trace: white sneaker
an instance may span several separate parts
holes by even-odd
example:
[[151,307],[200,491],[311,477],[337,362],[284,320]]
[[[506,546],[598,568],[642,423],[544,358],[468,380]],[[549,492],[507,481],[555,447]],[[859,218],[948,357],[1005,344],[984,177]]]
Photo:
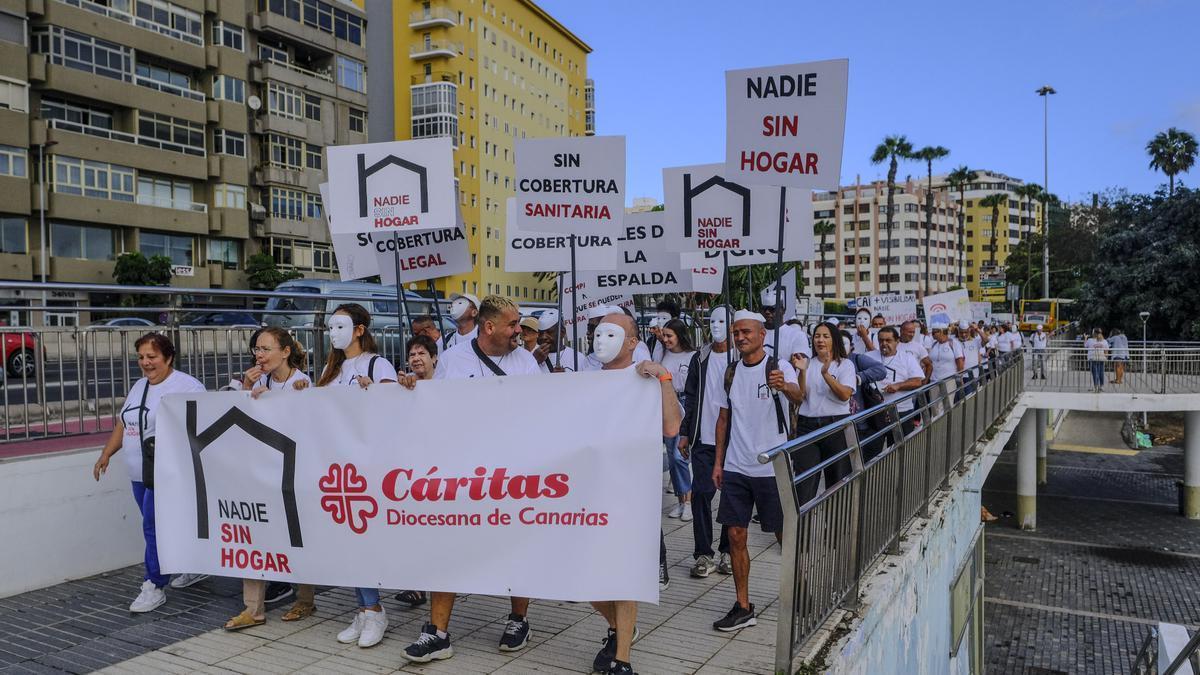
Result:
[[682,507],[682,503],[678,503],[668,511],[667,518],[680,518],[683,511]]
[[166,601],[166,596],[164,590],[155,586],[152,581],[146,580],[141,586],[140,592],[136,599],[130,604],[129,611],[132,613],[144,613],[149,612],[163,605]]
[[381,641],[388,626],[388,621],[386,610],[382,609],[377,612],[369,609],[359,613],[362,617],[361,634],[358,639],[358,647],[363,648],[372,647]]
[[193,585],[209,577],[207,574],[184,574],[175,575],[169,583],[170,587],[177,589],[185,588]]
[[365,621],[365,612],[355,610],[354,618],[351,624],[337,635],[337,642],[347,644],[357,642],[362,634]]
[[693,516],[690,503],[684,503],[680,505],[681,507],[681,514],[680,519],[684,522],[690,522],[693,520]]

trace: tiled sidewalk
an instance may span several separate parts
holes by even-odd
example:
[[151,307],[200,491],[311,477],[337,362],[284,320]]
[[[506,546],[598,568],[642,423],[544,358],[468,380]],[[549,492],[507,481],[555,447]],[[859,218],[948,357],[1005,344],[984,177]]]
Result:
[[[148,615],[130,615],[126,609],[140,582],[140,566],[0,600],[0,673],[83,673],[101,669],[107,673],[391,673],[586,673],[605,633],[605,622],[586,604],[534,600],[528,615],[533,631],[530,646],[517,653],[502,653],[496,648],[508,610],[507,598],[460,595],[450,627],[456,656],[446,661],[406,666],[400,652],[415,638],[428,615],[428,605],[412,610],[386,595],[383,603],[391,623],[383,643],[369,649],[338,644],[334,636],[348,624],[355,604],[352,589],[331,589],[317,595],[318,613],[294,624],[279,621],[288,603],[269,612],[267,625],[229,634],[218,627],[240,609],[240,581],[214,578],[182,591],[169,591],[168,604]],[[711,623],[726,613],[735,599],[732,578],[714,573],[706,579],[690,579],[691,524],[663,517],[672,582],[658,605],[639,606],[640,640],[634,645],[633,662],[640,673],[766,673],[772,671],[779,551],[772,538],[752,527],[750,541],[752,558],[751,598],[760,613],[757,626],[732,635],[713,631]]]

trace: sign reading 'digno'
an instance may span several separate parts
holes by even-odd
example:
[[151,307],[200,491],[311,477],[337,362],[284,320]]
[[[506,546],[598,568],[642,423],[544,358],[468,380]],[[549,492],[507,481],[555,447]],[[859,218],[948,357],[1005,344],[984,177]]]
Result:
[[333,232],[387,232],[399,229],[413,230],[455,227],[455,199],[451,140],[446,138],[416,140],[328,147],[330,225]]
[[667,250],[682,252],[702,250],[748,250],[777,246],[780,198],[780,187],[760,185],[743,185],[725,178],[725,165],[720,163],[663,169],[663,178],[666,214],[665,243]]
[[622,225],[625,199],[625,136],[524,139],[516,141],[516,173],[517,227],[526,232],[540,231],[564,234],[615,234]]
[[839,182],[846,111],[848,59],[730,71],[726,72],[727,106],[726,177],[740,182],[804,188],[837,189]]

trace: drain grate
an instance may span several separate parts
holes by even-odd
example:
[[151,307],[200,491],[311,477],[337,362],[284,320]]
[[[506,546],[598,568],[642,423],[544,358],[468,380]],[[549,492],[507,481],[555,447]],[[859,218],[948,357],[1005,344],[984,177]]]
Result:
[[[1012,559],[1015,562],[1019,563],[1039,565],[1040,563],[1040,558],[1036,558],[1023,556],[1013,556]],[[1056,673],[1059,671],[1044,671],[1047,673]]]

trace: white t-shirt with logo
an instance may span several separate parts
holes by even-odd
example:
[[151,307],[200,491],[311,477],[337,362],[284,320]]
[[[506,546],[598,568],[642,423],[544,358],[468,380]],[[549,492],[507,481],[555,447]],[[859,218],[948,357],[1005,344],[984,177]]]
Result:
[[[445,351],[438,360],[433,379],[461,379],[496,376],[492,370],[479,359],[471,343],[467,340]],[[516,375],[537,374],[542,372],[538,363],[529,351],[519,347],[502,356],[488,358],[508,376]]]
[[677,395],[684,390],[689,369],[692,359],[696,352],[692,351],[686,351],[678,353],[667,351],[662,355],[660,362],[668,371],[672,376],[672,383]]
[[462,343],[468,343],[478,336],[478,323],[472,330],[465,335],[461,334],[456,330],[447,337],[443,346],[443,351]]
[[[916,358],[909,352],[897,350],[896,354],[890,357],[881,356],[881,361],[886,370],[886,376],[876,383],[883,396],[884,401],[888,403],[909,396],[910,391],[899,391],[892,393],[888,393],[883,390],[889,385],[900,383],[913,378],[924,379],[924,372]],[[912,411],[914,404],[910,397],[909,399],[898,404],[897,409],[902,412]]]
[[1014,350],[1015,347],[1012,338],[1014,333],[1010,332],[1006,332],[999,335],[997,339],[997,350],[1001,353],[1008,353]]
[[[358,386],[358,376],[367,377],[372,375],[372,380],[377,383],[387,380],[398,381],[397,371],[391,363],[385,358],[376,354],[364,352],[355,357],[343,361],[336,378],[329,385]],[[374,357],[374,366],[370,364]]]
[[[259,377],[255,384],[254,388],[265,387],[270,391],[279,390],[295,390],[295,383],[301,381],[307,382],[311,385],[311,378],[300,369],[294,369],[290,376],[282,383],[276,381],[272,379],[269,373],[265,373]],[[376,375],[379,375],[379,361],[376,364]]]
[[980,353],[982,345],[982,340],[978,335],[961,341],[964,358],[964,368],[969,369],[980,364]]
[[[722,377],[721,385],[711,389],[719,408],[731,408],[730,417],[731,427],[723,465],[724,470],[754,477],[774,477],[774,467],[770,464],[760,464],[757,459],[758,454],[778,446],[787,440],[788,403],[784,397],[780,401],[784,414],[785,433],[780,433],[773,395],[784,396],[767,386],[766,356],[757,364],[749,367],[743,362],[737,364],[730,394],[726,396]],[[779,368],[787,383],[798,383],[796,372],[787,361],[779,361]]]
[[956,359],[965,358],[961,343],[954,339],[948,339],[944,343],[938,342],[931,348],[930,355],[933,365],[931,381],[939,381],[951,377],[958,372]]
[[781,360],[790,360],[792,354],[800,353],[811,357],[811,351],[808,334],[802,327],[790,324],[785,324],[780,327],[780,340],[782,347],[781,354],[774,354],[774,329],[768,329],[764,344],[764,348],[768,353],[773,354]]
[[[823,364],[815,358],[809,361],[806,370],[806,389],[805,398],[799,407],[798,414],[807,417],[823,417],[850,414],[850,400],[841,401],[833,392],[822,373]],[[829,372],[839,384],[849,387],[853,393],[857,388],[857,370],[852,361],[848,358],[832,361],[829,366]]]
[[700,407],[701,418],[700,423],[700,442],[710,446],[715,446],[716,440],[716,423],[722,406],[721,402],[725,399],[724,388],[724,379],[729,363],[728,352],[723,353],[711,352],[704,375],[705,379],[704,384],[705,390],[703,400]]
[[901,342],[898,344],[897,351],[906,352],[912,355],[919,363],[924,359],[929,357],[929,352],[921,341],[919,336],[915,336],[914,339],[908,342]]
[[[120,418],[124,427],[124,433],[121,449],[130,479],[135,482],[141,482],[143,468],[141,438],[154,438],[156,427],[156,413],[161,399],[165,394],[204,392],[206,388],[196,378],[176,370],[165,379],[156,385],[149,385],[148,379],[144,377],[138,380],[131,389],[120,412]],[[141,399],[145,394],[145,403],[143,408]]]

